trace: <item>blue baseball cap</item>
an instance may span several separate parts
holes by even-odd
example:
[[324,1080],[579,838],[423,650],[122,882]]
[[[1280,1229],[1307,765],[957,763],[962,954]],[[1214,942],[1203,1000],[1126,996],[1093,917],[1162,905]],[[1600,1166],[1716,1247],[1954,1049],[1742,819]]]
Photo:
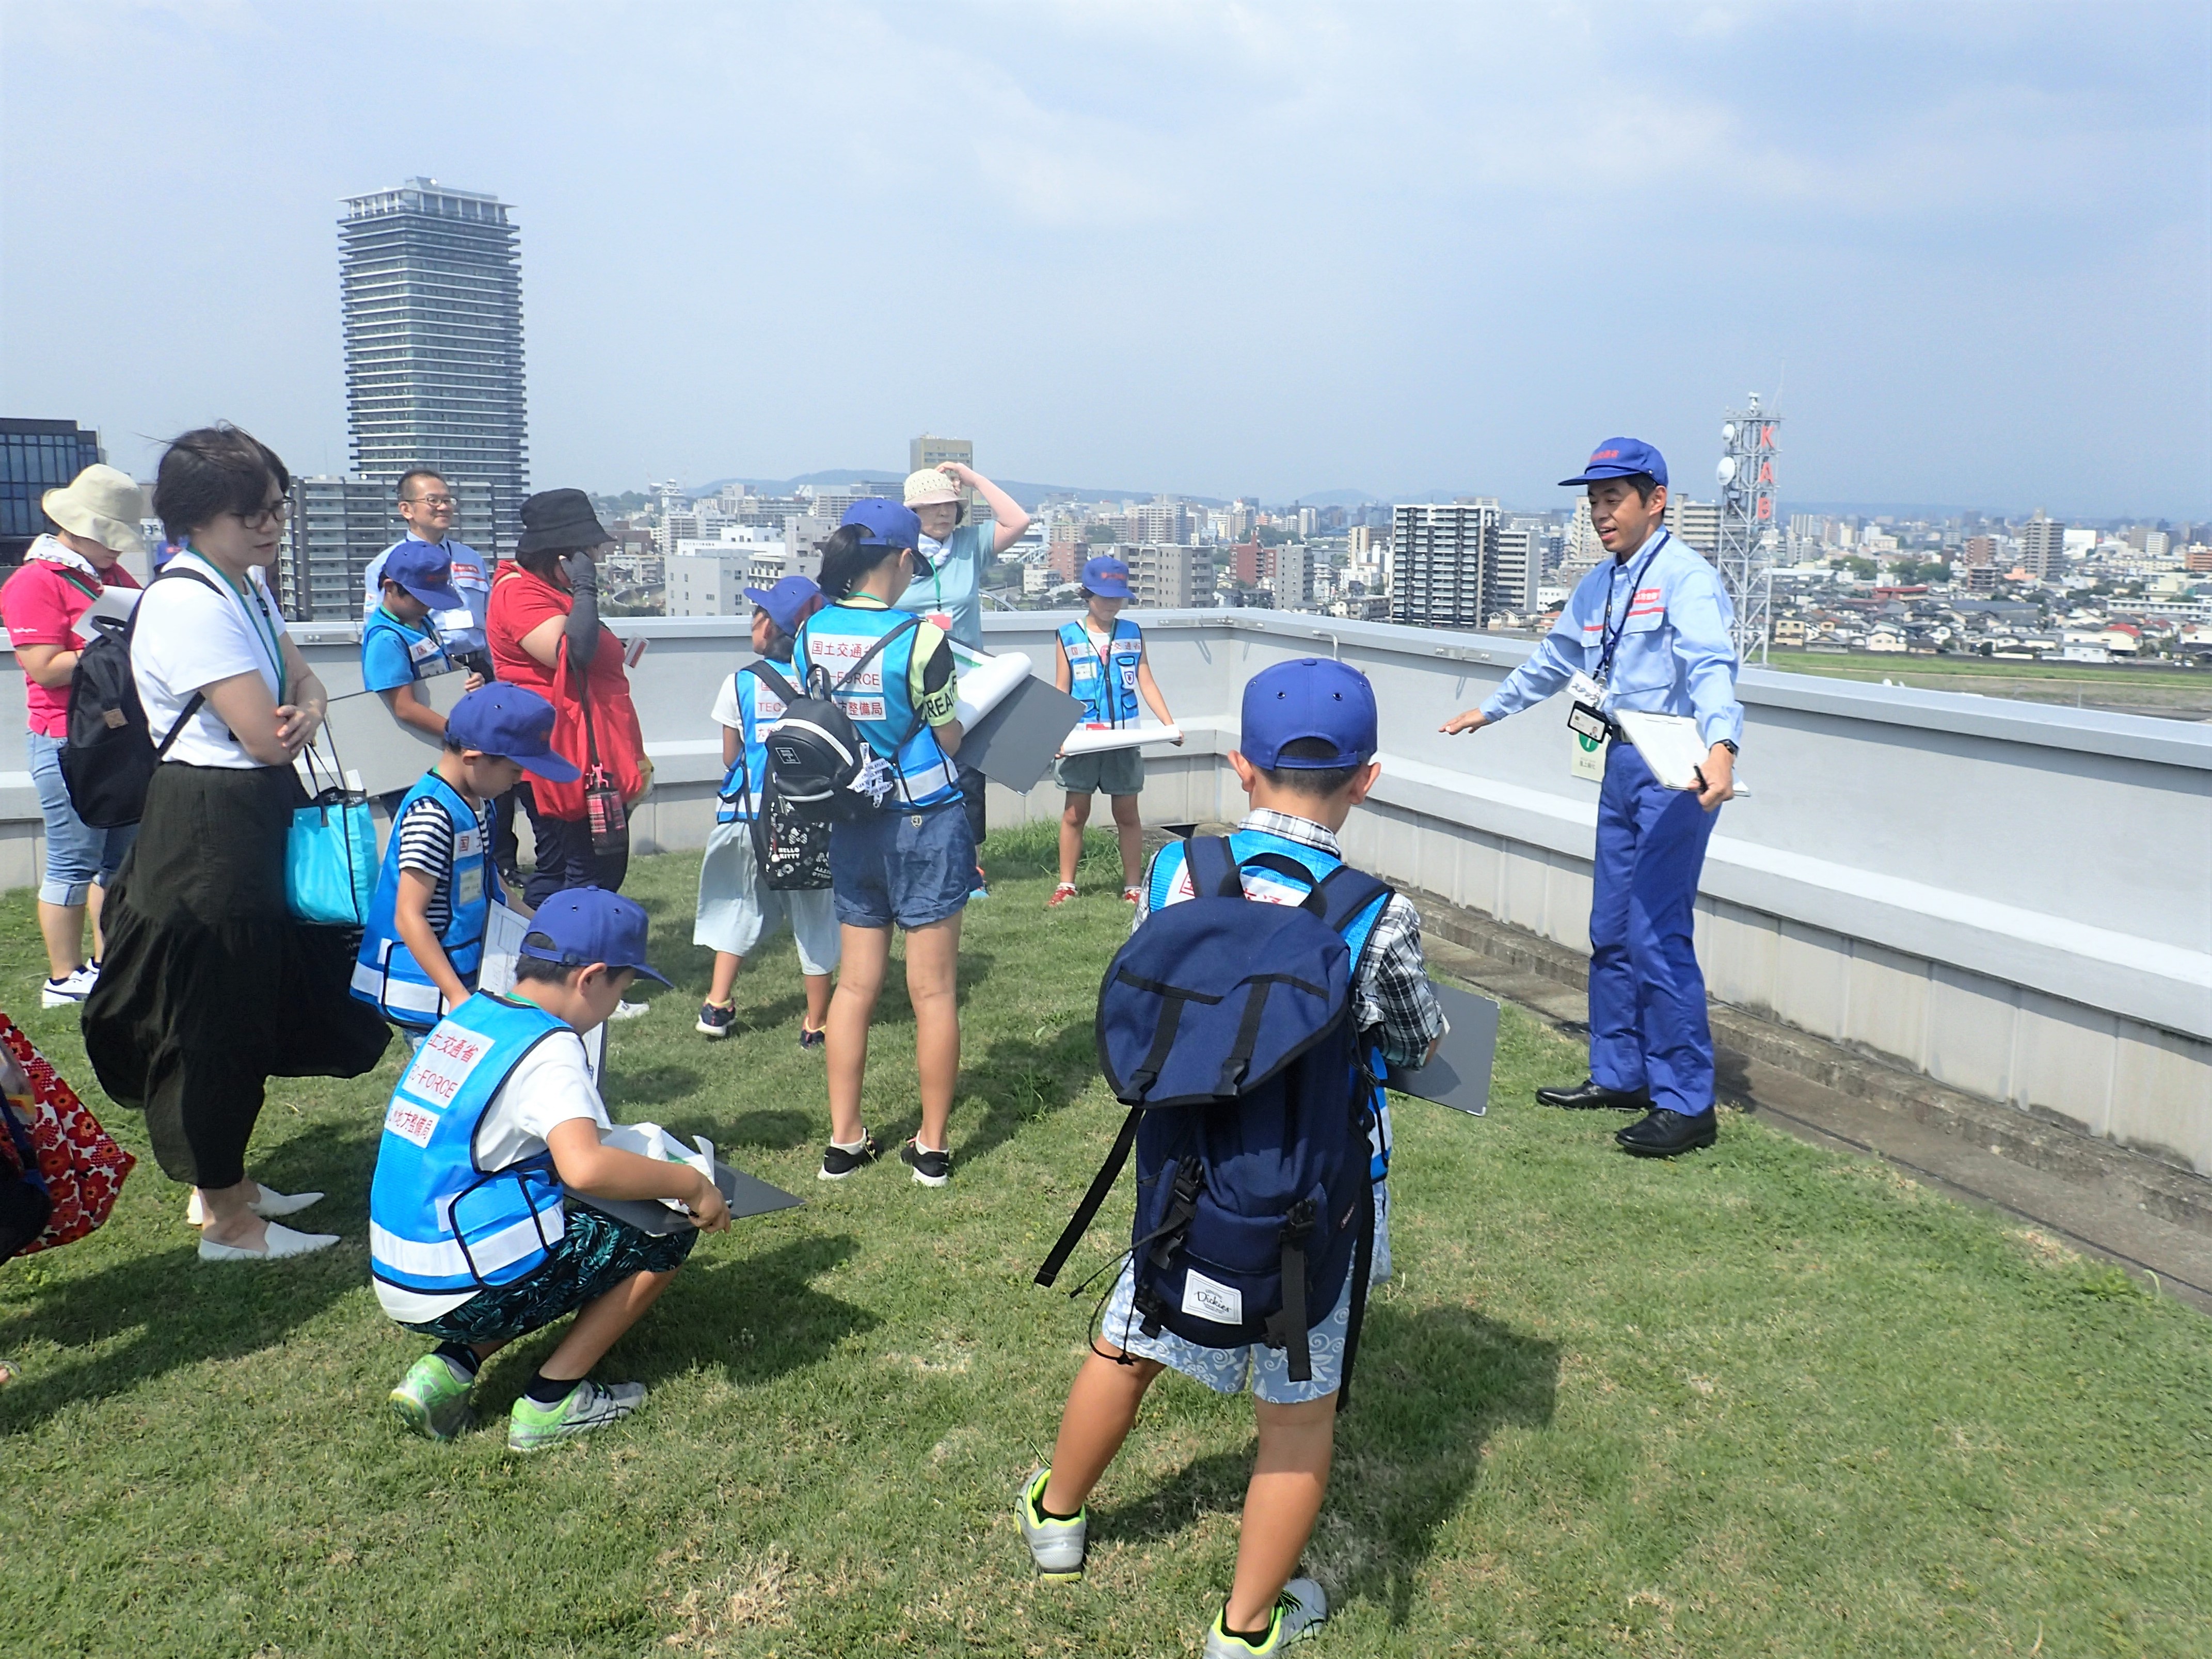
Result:
[[451,560],[437,545],[410,539],[400,543],[385,559],[380,580],[398,584],[410,595],[435,611],[466,610],[466,601],[451,586]]
[[493,682],[462,696],[447,717],[447,738],[467,749],[514,761],[532,774],[553,782],[572,782],[581,775],[578,766],[550,748],[550,738],[555,723],[555,708],[545,698],[525,687]]
[[672,983],[645,963],[648,934],[647,913],[636,902],[601,888],[587,887],[557,891],[537,908],[518,954],[574,968],[602,962],[613,968],[627,968],[667,986]]
[[1109,554],[1089,558],[1083,567],[1081,585],[1088,592],[1103,598],[1126,599],[1133,596],[1127,583],[1128,567],[1123,560]]
[[1620,436],[1606,439],[1592,452],[1581,475],[1559,481],[1561,487],[1589,484],[1597,481],[1629,477],[1638,473],[1648,473],[1661,485],[1668,483],[1668,472],[1663,458],[1656,447],[1634,438]]
[[[1243,696],[1239,750],[1260,769],[1324,769],[1365,763],[1377,750],[1377,708],[1371,684],[1360,670],[1337,660],[1311,657],[1272,665],[1247,681]],[[1282,750],[1301,738],[1319,739],[1330,746],[1327,755],[1285,758]]]
[[780,631],[787,635],[796,635],[802,623],[822,605],[823,597],[818,585],[809,578],[796,574],[784,577],[769,588],[746,587],[743,591],[745,599],[767,612]]
[[843,514],[840,526],[856,526],[863,529],[862,545],[905,548],[913,553],[916,576],[931,575],[935,567],[918,549],[921,532],[918,514],[901,502],[883,497],[867,497],[855,501]]

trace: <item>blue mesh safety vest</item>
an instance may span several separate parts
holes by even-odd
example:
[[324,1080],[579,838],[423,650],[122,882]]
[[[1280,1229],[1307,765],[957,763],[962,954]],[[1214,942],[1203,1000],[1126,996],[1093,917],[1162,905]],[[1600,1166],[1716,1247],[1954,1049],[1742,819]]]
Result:
[[470,999],[433,1029],[404,1073],[387,1109],[371,1192],[370,1239],[372,1273],[386,1283],[424,1294],[465,1293],[514,1282],[543,1263],[565,1233],[564,1192],[547,1152],[499,1170],[483,1170],[477,1161],[475,1142],[483,1116],[508,1076],[537,1044],[572,1027],[532,1004],[481,994]]
[[396,636],[405,653],[416,681],[447,672],[455,665],[450,659],[447,645],[433,619],[426,617],[420,627],[411,628],[392,617],[380,605],[368,617],[363,624],[362,651],[366,659],[372,639],[380,633]]
[[1086,725],[1121,727],[1136,724],[1139,718],[1138,674],[1144,651],[1142,632],[1136,623],[1117,617],[1110,641],[1103,652],[1081,619],[1060,628],[1057,636],[1071,668],[1071,694],[1084,704],[1083,720]]
[[[917,716],[909,691],[916,631],[911,630],[866,664],[850,686],[835,692],[835,700],[875,755],[890,763],[896,775],[897,787],[884,805],[897,810],[941,805],[962,798],[954,765],[938,743],[934,732]],[[801,686],[814,666],[824,669],[834,686],[879,638],[911,621],[906,611],[842,600],[816,612],[802,626],[794,643],[793,662]]]
[[[786,705],[781,696],[757,675],[740,671],[734,677],[735,697],[739,711],[740,751],[727,770],[719,793],[716,823],[752,822],[767,775],[768,762],[764,735],[786,713]],[[789,680],[796,671],[791,663],[769,660],[769,665]]]
[[434,769],[408,790],[393,817],[393,826],[350,984],[354,996],[377,1007],[389,1020],[420,1030],[434,1024],[447,1012],[442,994],[398,935],[395,918],[401,846],[398,827],[407,811],[425,796],[437,800],[448,815],[454,838],[453,864],[447,883],[452,915],[438,940],[457,976],[473,989],[480,970],[491,904],[501,897],[489,841],[477,811]]
[[[1303,901],[1312,888],[1273,868],[1247,868],[1261,854],[1277,854],[1310,871],[1316,882],[1344,861],[1320,849],[1263,831],[1238,830],[1227,838],[1239,864],[1242,885],[1249,899],[1294,905]],[[1369,1062],[1376,1083],[1370,1131],[1372,1179],[1381,1182],[1387,1174],[1393,1141],[1387,1095],[1382,1085],[1388,1067],[1378,1045],[1370,1044]],[[1191,885],[1183,877],[1188,843],[1175,841],[1157,854],[1152,869],[1148,903],[1154,909],[1192,897]],[[1356,986],[1367,945],[1389,899],[1387,893],[1362,912],[1343,935],[1352,956]]]

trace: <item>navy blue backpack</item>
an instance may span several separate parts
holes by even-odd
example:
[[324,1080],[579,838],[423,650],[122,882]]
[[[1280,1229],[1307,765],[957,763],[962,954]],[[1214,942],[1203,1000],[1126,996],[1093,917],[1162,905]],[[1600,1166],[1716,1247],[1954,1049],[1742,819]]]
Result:
[[1369,1133],[1376,1083],[1354,1013],[1357,967],[1345,934],[1392,890],[1345,865],[1320,879],[1287,854],[1263,852],[1243,864],[1275,869],[1310,890],[1297,907],[1249,901],[1229,842],[1212,836],[1185,842],[1193,898],[1155,908],[1113,958],[1101,988],[1096,1028],[1101,1068],[1117,1097],[1131,1108],[1114,1146],[1036,1280],[1051,1285],[1135,1150],[1138,1190],[1132,1237],[1136,1307],[1147,1336],[1165,1328],[1200,1346],[1224,1348],[1258,1343],[1287,1348],[1292,1380],[1310,1381],[1310,1329],[1337,1304],[1349,1272],[1355,1277],[1338,1409],[1343,1409],[1364,1315],[1375,1226]]

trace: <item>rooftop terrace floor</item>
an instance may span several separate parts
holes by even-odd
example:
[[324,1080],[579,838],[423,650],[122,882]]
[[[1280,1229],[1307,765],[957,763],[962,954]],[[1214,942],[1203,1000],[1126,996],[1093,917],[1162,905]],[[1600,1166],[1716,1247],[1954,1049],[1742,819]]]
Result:
[[[366,1284],[366,1194],[392,1059],[358,1083],[274,1086],[253,1164],[275,1186],[330,1193],[307,1219],[347,1236],[325,1255],[271,1269],[201,1267],[174,1187],[145,1158],[105,1231],[64,1251],[0,1266],[0,1351],[21,1373],[0,1395],[0,1512],[8,1516],[0,1651],[148,1654],[1190,1654],[1227,1581],[1252,1441],[1249,1406],[1165,1378],[1095,1500],[1091,1575],[1073,1587],[1036,1581],[1013,1527],[1012,1490],[1050,1441],[1090,1309],[1029,1282],[1120,1119],[1092,1065],[1089,1022],[1098,974],[1127,921],[1103,866],[1080,902],[1046,914],[1048,843],[1038,835],[994,842],[994,897],[969,909],[963,969],[967,1057],[951,1188],[925,1192],[892,1163],[832,1188],[812,1179],[825,1118],[818,1059],[798,1050],[796,963],[784,939],[739,981],[739,1035],[711,1045],[690,1029],[708,963],[689,943],[696,856],[641,860],[629,888],[654,912],[657,959],[678,982],[611,1043],[614,1114],[710,1135],[732,1160],[808,1200],[703,1241],[661,1304],[601,1370],[654,1388],[635,1422],[526,1462],[490,1426],[443,1447],[403,1435],[381,1396],[424,1345],[383,1319]],[[1533,1084],[1579,1072],[1575,1045],[1509,1008],[1487,1119],[1401,1101],[1394,1185],[1396,1277],[1376,1297],[1330,1497],[1307,1561],[1337,1606],[1316,1654],[2202,1654],[2212,1640],[2212,1322],[2020,1227],[1730,1114],[1716,1151],[1668,1165],[1620,1158],[1603,1123],[1527,1104]],[[40,1011],[28,892],[0,900],[0,995],[68,1076],[88,1079],[72,1018]],[[910,1022],[896,988],[884,1006],[867,1118],[887,1144],[914,1127]],[[489,1365],[479,1402],[494,1425],[549,1343],[536,1338]],[[1127,1218],[1126,1183],[1075,1264],[1102,1266]],[[143,1123],[86,1090],[95,1109],[144,1158]]]

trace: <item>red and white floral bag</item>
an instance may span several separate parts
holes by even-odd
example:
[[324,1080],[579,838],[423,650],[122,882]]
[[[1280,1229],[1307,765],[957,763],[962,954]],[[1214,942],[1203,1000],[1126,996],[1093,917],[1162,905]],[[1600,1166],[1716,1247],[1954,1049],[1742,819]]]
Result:
[[0,1109],[0,1182],[42,1186],[51,1207],[42,1231],[17,1253],[30,1254],[76,1241],[104,1224],[136,1159],[112,1139],[70,1087],[18,1027],[0,1013],[0,1081],[5,1081],[5,1097]]

